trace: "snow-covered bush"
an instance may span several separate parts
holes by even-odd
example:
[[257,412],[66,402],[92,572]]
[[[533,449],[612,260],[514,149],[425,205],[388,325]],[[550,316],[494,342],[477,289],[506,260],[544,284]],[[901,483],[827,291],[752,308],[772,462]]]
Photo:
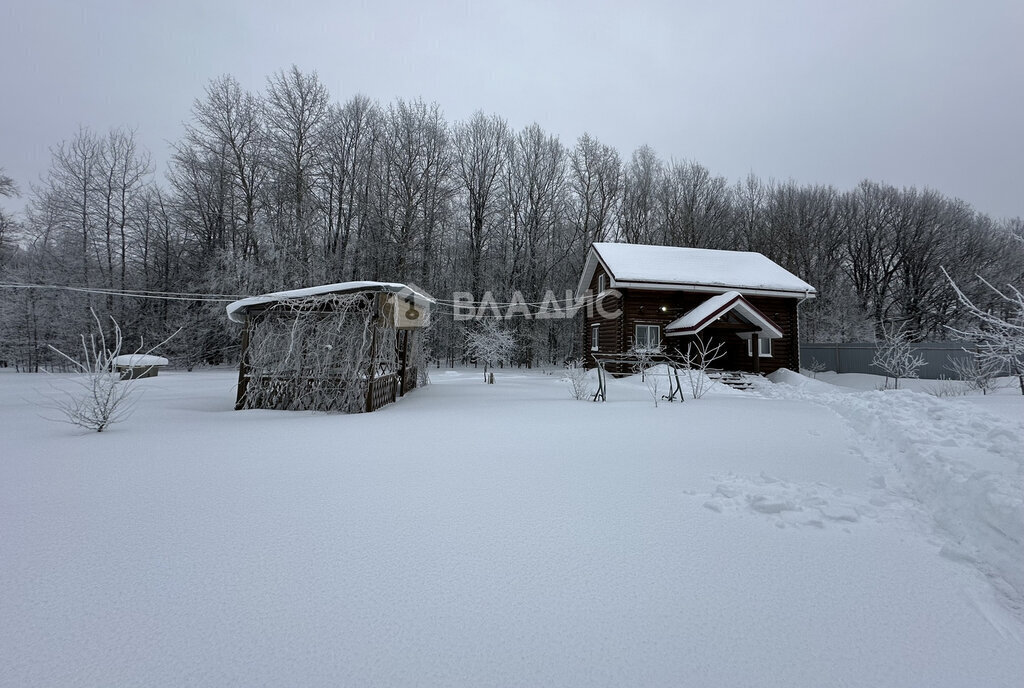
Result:
[[109,345],[98,317],[92,312],[97,332],[80,336],[82,350],[80,359],[75,358],[52,346],[52,350],[70,363],[78,374],[73,379],[75,391],[62,390],[61,396],[53,399],[53,406],[62,416],[59,420],[90,430],[101,432],[112,424],[128,417],[132,411],[131,398],[134,389],[133,380],[121,381],[119,375],[114,371],[113,360],[121,354],[123,339],[119,324],[111,316],[113,341]]
[[894,379],[894,387],[898,390],[900,378],[917,378],[919,369],[923,367],[926,363],[924,356],[914,353],[913,345],[905,328],[904,324],[887,326],[882,324],[883,339],[877,347],[872,364],[883,371],[886,376],[886,389],[890,377]]
[[707,370],[713,362],[724,355],[722,342],[712,345],[710,341],[706,342],[697,335],[696,341],[688,344],[686,352],[681,359],[685,375],[693,398],[700,399],[714,383],[707,374]]
[[961,381],[967,389],[979,391],[984,395],[1000,387],[999,375],[1002,367],[998,361],[981,358],[969,351],[970,357],[949,357],[947,367],[957,380]]
[[810,376],[814,379],[816,379],[816,375],[827,370],[827,365],[824,363],[812,357],[810,363],[805,366],[802,372],[810,373]]
[[592,388],[588,380],[588,371],[582,358],[578,358],[567,362],[565,368],[562,379],[568,383],[571,395],[577,400],[584,400],[590,396]]

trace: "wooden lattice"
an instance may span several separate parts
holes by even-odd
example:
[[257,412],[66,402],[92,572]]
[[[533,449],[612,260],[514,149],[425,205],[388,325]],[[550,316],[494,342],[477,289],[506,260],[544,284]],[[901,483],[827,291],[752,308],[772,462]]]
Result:
[[364,293],[324,294],[273,303],[263,310],[249,315],[248,336],[238,407],[351,412],[371,411],[395,400],[398,385],[399,357],[395,330],[379,317],[377,294]]

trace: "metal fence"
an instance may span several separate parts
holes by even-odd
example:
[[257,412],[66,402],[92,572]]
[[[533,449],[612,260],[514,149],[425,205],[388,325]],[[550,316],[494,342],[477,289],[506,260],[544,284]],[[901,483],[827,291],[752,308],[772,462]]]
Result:
[[[818,363],[824,365],[825,369],[840,373],[866,373],[884,375],[883,371],[871,364],[876,351],[877,343],[807,343],[800,346],[801,365],[806,368]],[[915,353],[923,356],[926,363],[918,372],[918,376],[923,379],[938,379],[942,377],[955,377],[950,370],[952,359],[967,359],[970,355],[963,350],[974,348],[969,343],[950,341],[942,342],[923,342],[914,346]]]

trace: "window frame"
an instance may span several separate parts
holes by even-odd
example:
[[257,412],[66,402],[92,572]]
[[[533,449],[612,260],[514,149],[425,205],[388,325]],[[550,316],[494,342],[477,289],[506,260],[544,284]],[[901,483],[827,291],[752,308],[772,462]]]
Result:
[[[759,347],[759,358],[768,358],[772,357],[772,339],[765,337],[758,337]],[[753,357],[753,347],[752,345],[753,337],[747,337],[747,353],[748,357]]]
[[[650,323],[636,323],[634,326],[634,333],[633,344],[634,348],[646,350],[656,350],[662,346],[662,340],[661,325]],[[650,346],[649,341],[649,336],[650,328],[654,328],[658,340],[654,346]],[[644,347],[640,347],[639,341],[640,339],[639,333],[641,328],[644,328],[648,336],[644,337],[647,341]]]
[[598,274],[597,289],[597,293],[600,294],[607,290],[607,276],[603,273]]
[[590,330],[591,328],[591,351],[599,351],[600,341],[600,324],[592,324]]

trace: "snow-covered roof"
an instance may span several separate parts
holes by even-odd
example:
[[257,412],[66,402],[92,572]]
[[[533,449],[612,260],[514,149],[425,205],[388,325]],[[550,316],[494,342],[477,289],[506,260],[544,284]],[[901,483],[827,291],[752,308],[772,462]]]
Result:
[[666,336],[680,336],[697,334],[730,311],[734,311],[743,319],[760,329],[760,334],[769,339],[783,338],[783,333],[771,320],[750,303],[738,291],[730,291],[711,297],[665,327]]
[[169,364],[168,359],[160,356],[145,354],[128,354],[115,356],[111,362],[116,366],[139,367],[165,366]]
[[633,288],[693,291],[736,291],[747,294],[812,297],[816,294],[815,288],[760,253],[619,243],[593,243],[577,289],[577,297],[582,297],[590,284],[595,270],[600,264],[609,273],[611,288]]
[[428,306],[436,303],[433,298],[416,288],[400,283],[391,283],[368,281],[352,281],[270,293],[246,298],[234,302],[225,307],[230,320],[241,323],[245,321],[245,315],[248,310],[255,306],[332,293],[377,292],[389,292],[399,294],[422,306]]

